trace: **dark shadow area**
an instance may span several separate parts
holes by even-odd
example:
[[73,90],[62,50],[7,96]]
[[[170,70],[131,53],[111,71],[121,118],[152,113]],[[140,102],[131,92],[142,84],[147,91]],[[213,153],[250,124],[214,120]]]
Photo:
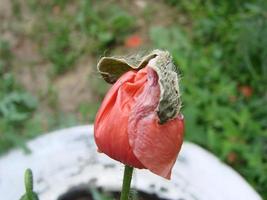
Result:
[[[109,191],[104,191],[100,188],[90,188],[86,186],[78,186],[70,189],[65,193],[60,196],[57,200],[103,200],[119,200],[120,198],[120,194],[119,192]],[[133,190],[130,195],[130,199],[135,200],[165,200],[158,197],[154,194],[149,194],[144,192]]]

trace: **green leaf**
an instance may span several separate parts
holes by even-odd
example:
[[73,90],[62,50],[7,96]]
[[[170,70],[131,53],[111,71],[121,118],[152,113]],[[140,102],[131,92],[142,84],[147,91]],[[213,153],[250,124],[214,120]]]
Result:
[[96,189],[94,188],[90,188],[90,191],[93,197],[93,200],[113,200],[113,198],[105,194],[100,192]]

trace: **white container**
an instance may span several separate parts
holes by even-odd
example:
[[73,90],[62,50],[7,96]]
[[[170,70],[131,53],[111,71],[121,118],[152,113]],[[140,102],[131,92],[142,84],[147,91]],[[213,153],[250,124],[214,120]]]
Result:
[[[0,158],[0,200],[18,200],[20,196],[24,193],[23,176],[25,168],[31,168],[34,174],[35,190],[39,195],[40,200],[55,200],[70,189],[82,185],[88,186],[91,184],[111,190],[120,191],[123,172],[123,165],[111,159],[103,154],[97,153],[93,137],[93,126],[81,126],[60,130],[49,134],[45,134],[29,142],[28,147],[33,153],[25,155],[21,149],[13,150],[7,154]],[[163,198],[176,200],[180,199],[187,200],[261,200],[261,198],[245,180],[241,176],[210,153],[198,146],[189,142],[185,142],[183,146],[178,159],[174,167],[171,181],[166,180],[146,170],[135,170],[132,183],[132,188],[149,193],[153,193]]]

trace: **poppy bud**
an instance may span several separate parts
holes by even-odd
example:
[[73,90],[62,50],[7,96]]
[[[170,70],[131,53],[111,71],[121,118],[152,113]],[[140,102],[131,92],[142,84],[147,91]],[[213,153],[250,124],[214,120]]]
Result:
[[110,157],[127,165],[141,169],[145,168],[156,174],[165,178],[170,179],[171,171],[181,147],[183,139],[184,124],[183,117],[180,113],[181,102],[178,81],[178,74],[170,56],[168,52],[157,50],[139,60],[136,58],[127,60],[119,58],[111,58],[105,57],[101,59],[98,65],[98,69],[106,81],[114,84],[106,95],[97,114],[95,122],[94,131],[95,141],[98,147],[99,151],[104,153]]

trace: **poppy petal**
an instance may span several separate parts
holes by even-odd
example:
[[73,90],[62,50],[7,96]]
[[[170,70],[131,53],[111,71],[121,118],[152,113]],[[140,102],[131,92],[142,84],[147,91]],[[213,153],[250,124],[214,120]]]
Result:
[[129,144],[128,133],[128,122],[129,114],[137,98],[136,97],[140,95],[143,89],[146,82],[146,71],[147,70],[143,69],[137,72],[135,71],[130,71],[124,74],[112,87],[107,94],[100,108],[96,117],[94,132],[95,132],[95,140],[98,147],[100,151],[106,154],[112,158],[121,162],[125,164],[139,168],[145,168],[134,155],[131,148]]
[[183,135],[183,118],[178,117],[163,124],[159,124],[159,119],[156,110],[159,102],[160,94],[160,88],[158,82],[158,77],[155,71],[148,67],[148,81],[142,93],[138,98],[135,105],[130,113],[128,129],[129,138],[129,142],[134,154],[144,166],[154,173],[170,180],[171,171],[181,147]]

